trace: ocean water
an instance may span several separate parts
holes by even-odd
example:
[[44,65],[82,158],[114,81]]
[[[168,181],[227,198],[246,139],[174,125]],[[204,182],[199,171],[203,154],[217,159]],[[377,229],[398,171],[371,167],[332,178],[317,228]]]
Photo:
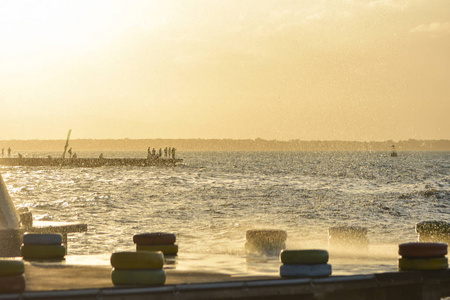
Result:
[[[69,238],[69,255],[110,255],[113,251],[135,250],[132,237],[135,233],[162,231],[176,233],[181,258],[182,254],[193,259],[210,255],[229,257],[238,261],[246,257],[244,246],[246,229],[283,229],[288,233],[287,248],[327,247],[328,238],[327,229],[331,226],[349,225],[366,227],[371,245],[393,245],[418,239],[413,227],[417,222],[429,220],[450,221],[450,152],[400,152],[398,157],[393,158],[386,152],[179,152],[178,156],[184,160],[179,166],[170,168],[148,167],[57,168],[51,167],[0,167],[0,171],[16,207],[28,207],[36,220],[88,223],[88,232],[71,234]],[[104,152],[105,157],[145,157],[146,152]],[[99,153],[79,152],[78,157],[98,157]],[[56,153],[25,153],[25,156],[44,156]]]

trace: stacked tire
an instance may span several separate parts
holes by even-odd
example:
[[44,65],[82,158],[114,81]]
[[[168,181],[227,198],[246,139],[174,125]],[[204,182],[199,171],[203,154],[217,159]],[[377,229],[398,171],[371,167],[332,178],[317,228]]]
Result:
[[24,263],[23,261],[18,260],[0,259],[0,294],[15,293],[22,293],[25,289]]
[[424,221],[416,224],[415,227],[416,232],[418,235],[418,242],[437,242],[450,244],[450,223],[442,221]]
[[401,259],[400,257],[398,263],[399,270],[433,270],[448,269],[448,258],[445,256],[448,252],[448,248],[447,244],[441,243],[412,242],[410,243],[399,244],[399,255],[401,255]]
[[23,239],[23,243],[21,247],[21,254],[24,260],[63,260],[65,256],[66,252],[66,247],[62,243],[62,238],[61,234],[24,234]]
[[365,250],[368,250],[369,240],[367,237],[367,228],[363,227],[353,226],[340,226],[336,227],[330,227],[328,230],[328,242],[330,250],[336,250],[346,252]]
[[115,286],[127,285],[150,286],[155,286],[164,285],[166,278],[166,274],[163,268],[164,264],[164,256],[161,251],[143,251],[139,252],[116,252],[111,255],[110,261],[113,268],[111,275],[112,281]]
[[178,251],[178,245],[174,243],[176,242],[176,238],[175,234],[171,233],[159,232],[149,233],[135,234],[133,237],[133,241],[136,245],[136,251],[160,251],[166,256],[173,256],[177,255]]
[[255,229],[251,230],[246,230],[246,239],[245,248],[247,252],[260,254],[271,255],[279,255],[280,251],[286,247],[287,234],[285,230],[262,229]]
[[332,266],[328,264],[329,256],[328,251],[324,250],[309,249],[307,250],[283,250],[280,254],[280,260],[282,264],[280,267],[280,276],[284,278],[293,278],[316,277],[323,277],[331,275],[332,271]]

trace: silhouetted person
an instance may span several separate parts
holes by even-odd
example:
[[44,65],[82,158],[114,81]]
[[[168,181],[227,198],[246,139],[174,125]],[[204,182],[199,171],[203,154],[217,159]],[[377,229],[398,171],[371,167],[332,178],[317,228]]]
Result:
[[68,151],[69,156],[71,159],[72,155],[72,149],[71,147]]
[[167,152],[168,150],[166,146],[164,150],[165,157],[167,157]]
[[175,153],[176,149],[174,148],[172,148],[172,159],[175,159]]
[[162,157],[162,149],[160,147],[159,152],[159,157]]
[[152,150],[152,155],[155,156],[156,155],[156,151],[154,147]]
[[8,157],[12,156],[11,155],[11,149],[9,146],[8,151]]
[[4,148],[2,148],[2,159],[4,156]]
[[72,157],[73,159],[77,159],[77,154],[75,152]]
[[104,157],[102,152],[99,157],[99,159],[103,159]]
[[168,151],[169,159],[171,156],[171,151],[172,153],[171,148],[170,146],[168,149]]

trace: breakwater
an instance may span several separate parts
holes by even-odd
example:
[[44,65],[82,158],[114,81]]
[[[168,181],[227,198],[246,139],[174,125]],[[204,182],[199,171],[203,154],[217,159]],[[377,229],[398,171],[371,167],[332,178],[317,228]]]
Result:
[[145,158],[70,158],[66,159],[60,158],[25,158],[0,158],[0,165],[7,166],[53,166],[57,167],[61,166],[82,167],[91,167],[114,166],[140,166],[144,167],[149,166],[174,166],[184,160],[180,159],[164,158],[156,157],[147,159]]

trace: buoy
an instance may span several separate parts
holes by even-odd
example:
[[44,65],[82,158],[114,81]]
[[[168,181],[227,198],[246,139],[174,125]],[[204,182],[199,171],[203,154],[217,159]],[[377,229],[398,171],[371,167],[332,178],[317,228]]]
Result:
[[143,251],[139,252],[116,252],[111,255],[110,261],[112,266],[117,269],[162,269],[164,264],[164,257],[161,251],[156,252],[150,251]]
[[332,274],[332,268],[330,264],[324,264],[298,265],[294,265],[284,264],[280,266],[280,277],[295,277],[299,278],[304,277],[321,277],[328,276]]
[[293,265],[304,264],[324,264],[328,262],[329,258],[328,251],[324,250],[307,249],[305,250],[282,250],[280,254],[280,259],[283,264],[289,264]]
[[269,255],[278,255],[282,249],[284,249],[286,246],[285,242],[287,238],[287,234],[285,230],[262,229],[254,229],[246,231],[246,239],[245,248],[247,252]]
[[170,245],[175,243],[176,242],[176,238],[175,234],[171,233],[157,232],[155,233],[149,233],[137,234],[133,236],[133,241],[135,244],[146,245]]
[[0,294],[7,293],[22,293],[25,289],[25,283],[24,270],[25,272],[24,262],[19,260],[5,259],[0,259]]

